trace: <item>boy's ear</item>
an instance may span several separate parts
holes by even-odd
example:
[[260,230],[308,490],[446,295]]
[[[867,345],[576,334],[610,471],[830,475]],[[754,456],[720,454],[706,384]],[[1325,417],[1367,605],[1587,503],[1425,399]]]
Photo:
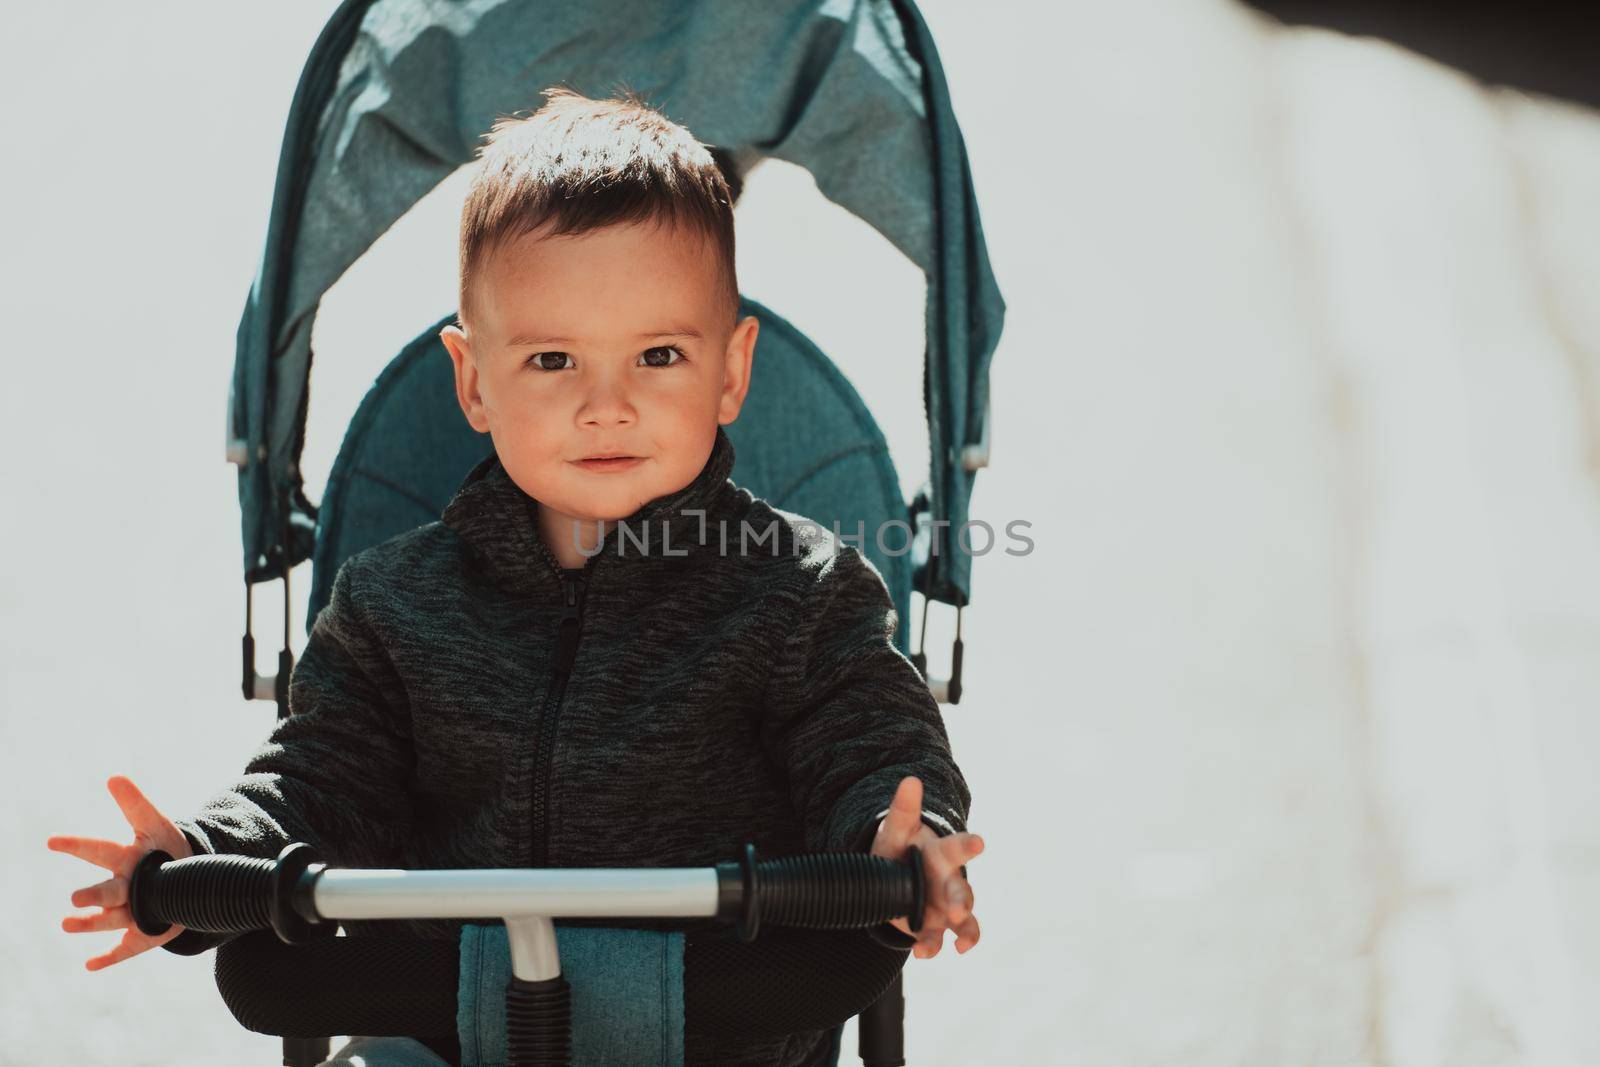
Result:
[[719,423],[725,425],[733,423],[740,412],[750,384],[754,349],[759,329],[759,320],[753,316],[747,316],[737,324],[730,338],[725,357],[722,395],[719,402]]
[[469,338],[457,325],[446,325],[441,331],[440,338],[448,351],[454,367],[454,378],[459,406],[472,428],[481,433],[488,433],[489,427],[479,387],[477,365],[471,353]]

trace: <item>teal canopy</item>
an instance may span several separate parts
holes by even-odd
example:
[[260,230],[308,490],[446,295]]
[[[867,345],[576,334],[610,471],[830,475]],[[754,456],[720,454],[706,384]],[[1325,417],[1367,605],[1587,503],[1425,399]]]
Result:
[[245,577],[250,582],[268,580],[312,554],[318,508],[304,496],[298,465],[304,438],[312,324],[323,294],[370,245],[425,194],[472,157],[495,118],[539,106],[542,89],[559,83],[598,97],[624,84],[746,167],[765,157],[806,167],[824,196],[862,218],[924,271],[928,284],[926,365],[923,385],[932,457],[926,504],[936,542],[917,557],[915,585],[936,599],[961,606],[970,598],[970,558],[958,549],[956,531],[966,521],[973,477],[987,449],[988,365],[1002,327],[1004,306],[988,261],[963,140],[953,115],[937,53],[919,11],[904,0],[761,0],[701,0],[693,4],[600,0],[558,4],[517,0],[346,0],[333,16],[307,61],[288,119],[264,256],[240,324],[229,404],[229,454],[239,464]]

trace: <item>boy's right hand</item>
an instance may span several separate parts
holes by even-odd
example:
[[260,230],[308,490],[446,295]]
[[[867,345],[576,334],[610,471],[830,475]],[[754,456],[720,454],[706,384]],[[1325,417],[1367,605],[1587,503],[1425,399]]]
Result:
[[134,832],[133,842],[125,845],[111,841],[69,836],[52,836],[46,843],[51,850],[68,853],[112,872],[111,878],[73,892],[70,902],[76,907],[99,906],[100,911],[91,915],[71,915],[62,920],[62,929],[71,933],[127,928],[120,942],[108,952],[85,962],[89,971],[101,969],[173,940],[184,928],[176,925],[156,938],[145,934],[134,925],[128,903],[128,886],[135,866],[149,851],[162,850],[179,860],[194,854],[188,840],[174,823],[161,814],[127,777],[113,776],[106,785]]

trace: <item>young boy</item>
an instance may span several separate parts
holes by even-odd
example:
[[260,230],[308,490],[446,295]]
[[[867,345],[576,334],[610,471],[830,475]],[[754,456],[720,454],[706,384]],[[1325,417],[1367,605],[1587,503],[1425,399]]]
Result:
[[[102,910],[63,921],[68,932],[127,928],[119,945],[87,963],[95,971],[159,945],[190,954],[219,940],[176,928],[152,939],[131,925],[126,899],[130,870],[149,849],[272,856],[294,839],[316,844],[330,865],[422,868],[704,866],[733,858],[748,839],[767,857],[814,850],[867,850],[896,860],[921,847],[930,891],[920,939],[902,918],[872,933],[877,943],[931,958],[950,928],[962,953],[980,938],[964,866],[984,845],[964,828],[970,799],[933,699],[915,668],[892,644],[896,617],[883,579],[861,554],[798,515],[773,508],[727,480],[734,459],[727,433],[748,391],[758,320],[738,317],[732,206],[726,179],[704,145],[635,98],[597,101],[555,89],[535,115],[494,126],[461,217],[460,325],[443,331],[464,416],[494,443],[437,521],[355,555],[342,566],[291,680],[290,710],[236,781],[189,820],[168,820],[124,777],[108,785],[136,834],[131,844],[55,836],[48,845],[111,870],[113,877],[72,894],[73,904]],[[816,1029],[776,1044],[716,1049],[729,1062],[810,1063],[828,1032]],[[417,936],[457,937],[460,923],[409,922]],[[594,920],[596,924],[682,929],[685,924]]]

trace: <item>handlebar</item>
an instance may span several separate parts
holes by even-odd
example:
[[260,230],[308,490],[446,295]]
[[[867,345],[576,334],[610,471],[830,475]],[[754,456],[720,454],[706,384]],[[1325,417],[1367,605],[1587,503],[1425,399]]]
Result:
[[762,923],[810,929],[866,928],[903,915],[913,930],[920,928],[925,890],[920,851],[913,846],[905,864],[862,853],[820,852],[758,861],[754,844],[746,844],[742,858],[710,868],[401,871],[328,868],[310,845],[288,845],[275,861],[230,855],[205,855],[176,860],[161,850],[149,852],[135,869],[130,884],[130,910],[139,930],[156,937],[175,924],[206,932],[235,933],[271,927],[288,944],[310,940],[315,924],[343,919],[513,916],[586,917],[699,914],[735,923],[742,940],[754,940]]
[[295,842],[271,860],[228,855],[205,855],[176,860],[163,851],[151,851],[136,867],[130,880],[129,906],[138,929],[157,937],[175,924],[205,932],[236,933],[269,928],[289,944],[313,940],[318,924],[359,919],[500,917],[506,921],[514,970],[505,994],[509,1067],[560,1067],[570,1062],[570,988],[560,972],[552,919],[559,917],[699,916],[734,922],[743,941],[755,940],[762,924],[825,930],[865,928],[905,915],[912,930],[920,930],[926,891],[920,850],[911,845],[905,864],[858,852],[822,852],[758,861],[754,844],[747,843],[739,860],[706,868],[588,869],[380,870],[328,868],[310,845]]

